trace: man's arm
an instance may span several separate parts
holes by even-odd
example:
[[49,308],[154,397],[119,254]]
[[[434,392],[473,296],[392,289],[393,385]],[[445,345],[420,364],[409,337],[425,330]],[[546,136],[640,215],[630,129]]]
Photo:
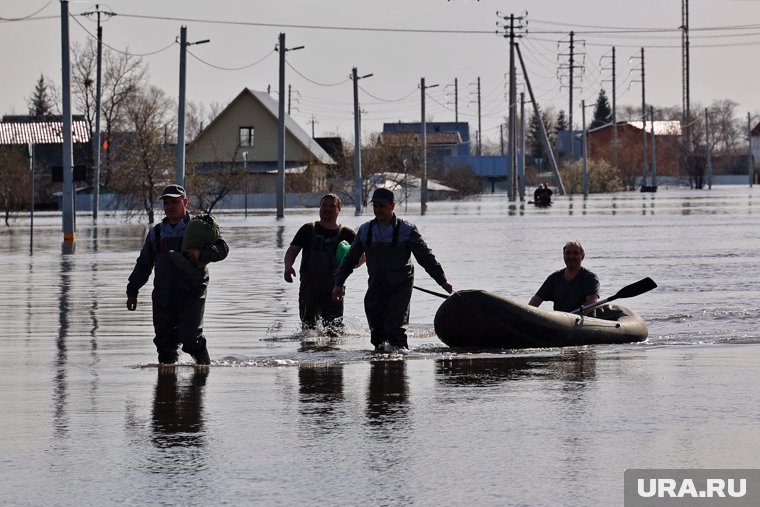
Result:
[[135,311],[137,304],[137,298],[140,288],[145,285],[149,278],[155,262],[155,254],[151,239],[152,230],[149,230],[142,248],[135,264],[135,266],[128,280],[127,289],[127,301],[126,305],[128,310]]
[[284,278],[286,282],[291,283],[293,282],[293,278],[296,274],[293,265],[297,257],[301,250],[301,247],[291,244],[286,251],[284,258]]
[[528,304],[531,306],[537,307],[540,306],[543,301],[536,293],[530,300]]

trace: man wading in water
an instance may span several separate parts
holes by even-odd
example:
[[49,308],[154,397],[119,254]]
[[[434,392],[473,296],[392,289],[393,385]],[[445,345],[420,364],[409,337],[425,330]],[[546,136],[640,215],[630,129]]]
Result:
[[394,212],[395,200],[393,192],[384,188],[378,188],[372,195],[372,203],[375,219],[360,226],[356,238],[338,270],[332,295],[335,300],[341,301],[345,292],[344,284],[362,255],[365,254],[369,276],[368,287],[364,301],[365,311],[371,332],[371,342],[377,351],[402,352],[408,349],[406,330],[414,278],[414,269],[411,260],[411,254],[434,280],[450,294],[453,290],[451,284],[447,282],[444,271],[414,225],[397,217]]
[[[174,364],[178,359],[178,346],[182,344],[182,350],[191,355],[198,365],[209,365],[210,360],[202,327],[207,289],[209,278],[205,263],[221,261],[227,257],[229,249],[225,241],[220,237],[212,243],[201,248],[192,248],[182,252],[182,247],[186,226],[191,219],[186,210],[188,201],[184,187],[177,185],[169,185],[163,191],[161,199],[166,217],[149,231],[128,282],[126,307],[130,311],[136,310],[139,290],[148,280],[154,270],[154,287],[152,295],[154,338],[160,364]],[[171,251],[184,253],[190,260],[203,263],[198,275],[191,275],[179,268],[169,255]]]
[[352,243],[356,235],[352,229],[342,226],[337,222],[341,207],[340,198],[334,194],[327,194],[320,200],[319,221],[305,224],[299,229],[285,254],[284,261],[284,280],[292,284],[295,273],[293,265],[298,254],[304,249],[300,266],[299,313],[304,330],[314,328],[320,318],[328,334],[336,335],[342,327],[343,301],[336,301],[331,298],[332,290],[335,284],[334,274],[337,268],[336,252],[341,241]]

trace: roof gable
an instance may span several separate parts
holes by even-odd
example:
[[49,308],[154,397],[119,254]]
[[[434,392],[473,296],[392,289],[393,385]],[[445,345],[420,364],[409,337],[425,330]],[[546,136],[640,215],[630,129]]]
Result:
[[[255,91],[245,87],[208,125],[190,145],[198,145],[203,143],[205,137],[215,130],[216,126],[227,116],[231,115],[241,102],[248,98],[252,99],[259,106],[271,117],[276,125],[279,117],[278,112],[278,104],[268,93],[261,91]],[[287,132],[307,151],[317,160],[324,164],[335,164],[335,162],[326,151],[299,126],[287,113],[285,119],[285,127]]]

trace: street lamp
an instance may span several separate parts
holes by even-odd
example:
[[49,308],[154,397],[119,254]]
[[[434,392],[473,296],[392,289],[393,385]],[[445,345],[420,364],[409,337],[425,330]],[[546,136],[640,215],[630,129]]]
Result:
[[358,97],[358,80],[373,76],[373,74],[367,74],[362,76],[358,76],[357,68],[353,66],[351,77],[353,82],[354,114],[354,136],[355,140],[354,153],[355,157],[354,164],[354,189],[355,211],[358,216],[361,212],[362,204],[361,179],[362,181],[361,164],[361,121]]
[[187,46],[208,43],[211,39],[207,39],[195,42],[187,42],[187,27],[182,24],[180,38],[180,58],[179,81],[179,96],[177,146],[176,153],[176,183],[181,186],[185,186],[185,99],[186,77],[186,56]]
[[244,163],[244,180],[243,182],[245,195],[244,202],[245,209],[244,213],[244,217],[247,218],[248,212],[248,181],[247,162],[248,152],[243,150],[242,155]]
[[285,33],[280,33],[276,49],[279,53],[279,76],[278,131],[277,155],[278,169],[276,179],[276,214],[277,218],[283,218],[285,205],[285,93],[285,58],[286,52],[304,49],[304,45],[292,48],[287,48]]

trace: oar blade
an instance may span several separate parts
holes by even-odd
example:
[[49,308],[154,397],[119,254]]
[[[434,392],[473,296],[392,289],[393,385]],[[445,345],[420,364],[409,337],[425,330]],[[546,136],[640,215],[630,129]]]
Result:
[[647,277],[623,288],[616,293],[613,299],[634,297],[649,291],[657,287],[657,285],[651,278]]

